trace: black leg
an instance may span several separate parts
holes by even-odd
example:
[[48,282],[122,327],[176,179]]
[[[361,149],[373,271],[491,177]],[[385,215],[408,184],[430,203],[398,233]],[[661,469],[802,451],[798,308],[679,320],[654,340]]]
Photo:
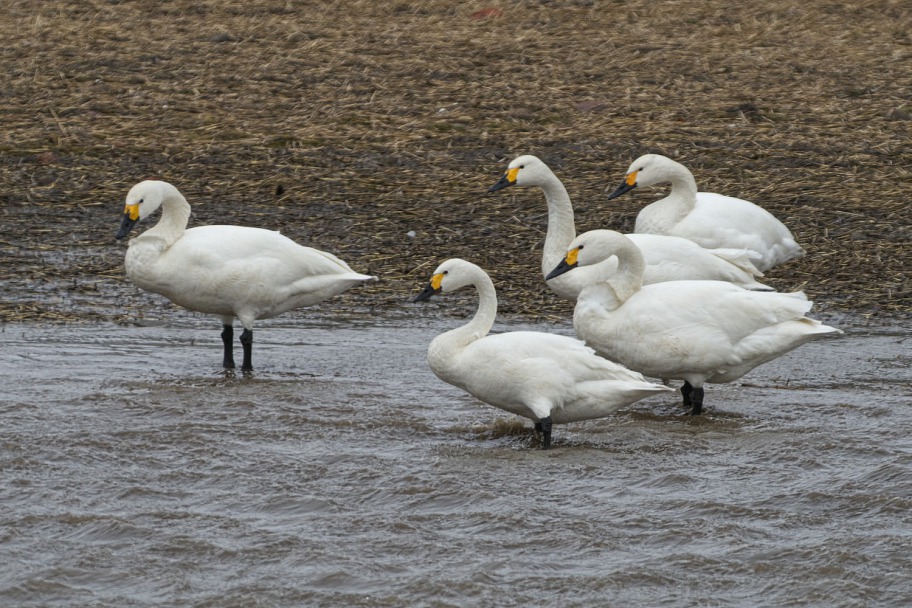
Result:
[[251,330],[245,328],[242,333],[240,339],[243,349],[243,356],[242,371],[252,371],[252,361],[251,363],[252,352],[253,334]]
[[703,387],[693,388],[692,403],[692,408],[689,413],[691,415],[701,415],[703,410],[704,391]]
[[542,449],[546,450],[550,448],[552,435],[552,420],[550,416],[541,419],[536,424],[536,430],[540,430],[543,436],[542,441]]
[[224,324],[221,336],[224,348],[223,367],[227,369],[235,369],[235,363],[233,357],[233,336],[234,334],[232,325]]
[[536,433],[542,433],[543,431],[542,423],[537,421],[534,424],[534,429]]
[[692,405],[692,394],[694,390],[692,385],[688,382],[686,380],[680,389],[683,397],[683,404],[686,409],[691,409]]

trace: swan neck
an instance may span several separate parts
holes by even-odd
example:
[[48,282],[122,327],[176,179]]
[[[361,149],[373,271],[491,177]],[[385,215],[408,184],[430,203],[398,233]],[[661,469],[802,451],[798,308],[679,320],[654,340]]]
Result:
[[577,299],[577,313],[586,314],[594,308],[598,310],[613,310],[619,307],[631,296],[642,287],[645,264],[644,256],[636,245],[624,237],[623,241],[612,243],[611,255],[597,263],[579,267],[572,272],[579,273],[579,281],[584,286]]
[[162,214],[157,224],[152,228],[146,231],[142,236],[152,236],[160,238],[169,246],[179,239],[186,229],[191,211],[191,207],[182,194],[173,185],[162,183]]
[[615,251],[618,262],[616,271],[611,275],[604,278],[616,297],[618,302],[622,303],[635,293],[642,287],[645,268],[645,260],[643,254],[633,242],[626,239],[624,243],[620,244]]
[[493,325],[497,311],[497,302],[496,291],[493,282],[486,274],[482,274],[475,280],[475,286],[479,296],[479,304],[475,315],[471,321],[463,328],[470,334],[476,336],[474,339],[480,338],[488,334]]
[[546,181],[541,185],[548,207],[548,225],[545,240],[542,264],[542,271],[546,275],[563,259],[569,245],[576,237],[573,207],[568,192],[560,180],[552,173]]
[[475,277],[474,282],[479,298],[479,303],[475,315],[467,324],[444,334],[441,338],[445,338],[451,349],[456,350],[464,348],[473,342],[487,335],[493,325],[497,311],[497,300],[495,288],[490,278],[483,272]]
[[681,203],[687,204],[689,208],[693,208],[696,202],[697,186],[696,181],[692,173],[685,167],[677,162],[670,165],[670,170],[668,175],[671,186],[671,192],[669,198],[672,198]]

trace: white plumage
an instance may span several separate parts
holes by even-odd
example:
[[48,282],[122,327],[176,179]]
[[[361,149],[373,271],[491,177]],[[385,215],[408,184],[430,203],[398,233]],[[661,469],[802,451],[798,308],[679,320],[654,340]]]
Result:
[[[755,278],[763,276],[753,264],[753,258],[759,259],[760,255],[746,250],[730,249],[708,250],[687,239],[671,236],[645,235],[628,235],[643,252],[646,262],[644,283],[648,284],[672,280],[693,279],[728,281],[749,289],[770,290],[768,286],[758,282]],[[488,190],[495,191],[511,185],[540,187],[544,193],[548,208],[548,223],[542,257],[542,271],[545,276],[558,264],[565,254],[569,244],[576,236],[573,207],[566,189],[560,180],[544,162],[532,155],[523,155],[511,161],[505,175]],[[547,283],[558,296],[574,301],[584,286],[574,274],[558,276]]]
[[440,335],[431,342],[428,351],[428,365],[440,379],[464,390],[486,403],[536,422],[536,427],[544,433],[543,448],[550,445],[551,423],[565,423],[607,416],[624,406],[650,395],[671,390],[667,387],[647,382],[642,375],[596,355],[593,350],[574,338],[538,332],[525,331],[488,335],[496,316],[497,300],[493,282],[480,267],[460,259],[449,259],[436,269],[428,286],[414,301],[426,299],[437,293],[451,291],[474,285],[479,295],[479,306],[475,316],[468,324]]
[[[568,254],[552,274],[581,274],[589,286],[581,292],[574,310],[574,327],[579,337],[601,354],[647,376],[686,381],[683,389],[685,404],[695,413],[701,413],[704,383],[726,383],[741,377],[755,367],[822,335],[843,332],[804,316],[813,306],[802,293],[782,293],[749,291],[728,283],[715,281],[675,281],[642,286],[643,256],[637,247],[625,236],[613,231],[597,230],[580,235],[570,245]],[[606,269],[604,261],[613,256],[618,257],[617,271]]]
[[186,229],[191,207],[176,187],[164,181],[148,180],[136,184],[127,194],[124,218],[116,238],[125,238],[135,224],[162,207],[162,216],[154,227],[131,239],[125,258],[127,277],[141,289],[163,295],[173,302],[187,309],[219,316],[223,322],[224,366],[234,368],[232,320],[237,317],[245,328],[240,341],[244,349],[243,370],[251,369],[252,328],[255,320],[273,317],[289,310],[318,303],[372,277],[354,272],[347,264],[330,254],[300,245],[275,231],[230,225],[214,225]]
[[685,237],[708,249],[724,248],[745,249],[756,253],[758,257],[753,263],[762,272],[805,253],[785,226],[769,212],[749,201],[709,192],[698,192],[696,182],[691,172],[681,164],[661,155],[647,154],[634,161],[629,167],[625,180],[607,199],[612,199],[639,186],[649,186],[667,182],[672,185],[668,196],[643,208],[637,216],[635,232]]

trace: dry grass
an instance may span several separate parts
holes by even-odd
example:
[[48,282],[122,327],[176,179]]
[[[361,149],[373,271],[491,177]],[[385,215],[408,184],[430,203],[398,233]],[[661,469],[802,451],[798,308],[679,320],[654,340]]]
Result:
[[398,307],[421,287],[436,264],[448,257],[466,257],[489,270],[499,287],[504,312],[533,317],[568,317],[571,307],[549,293],[538,272],[546,216],[541,192],[515,189],[486,194],[511,157],[528,152],[540,156],[564,179],[577,208],[578,231],[609,226],[628,231],[639,208],[658,193],[645,192],[605,202],[632,159],[648,150],[672,156],[692,168],[701,188],[754,200],[784,220],[810,255],[768,273],[769,282],[782,289],[804,289],[823,309],[904,316],[912,312],[910,178],[912,170],[912,12],[905,1],[869,0],[837,5],[819,0],[777,0],[761,3],[616,1],[325,2],[189,0],[8,1],[4,4],[0,128],[0,258],[3,320],[132,319],[150,307],[150,299],[127,284],[122,271],[123,244],[113,242],[124,195],[132,184],[146,177],[163,177],[179,186],[195,208],[191,223],[239,223],[280,229],[294,239],[336,253],[360,271],[378,274],[384,280],[338,298],[337,306],[370,309]]

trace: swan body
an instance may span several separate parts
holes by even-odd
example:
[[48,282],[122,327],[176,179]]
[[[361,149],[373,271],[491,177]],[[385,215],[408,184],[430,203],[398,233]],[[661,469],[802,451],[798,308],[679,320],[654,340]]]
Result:
[[127,277],[141,289],[162,295],[186,309],[220,316],[224,326],[225,367],[234,368],[231,346],[233,318],[237,318],[245,328],[241,340],[244,350],[243,369],[251,369],[250,348],[254,321],[276,316],[292,309],[316,304],[372,277],[354,272],[347,264],[330,254],[300,245],[275,231],[258,228],[227,225],[213,225],[186,229],[191,207],[176,187],[164,181],[148,180],[137,184],[128,192],[122,225],[116,236],[121,239],[127,236],[134,225],[161,207],[162,215],[157,225],[130,240],[125,259]]
[[[727,383],[741,377],[752,369],[820,336],[843,332],[805,316],[812,306],[803,293],[784,293],[749,291],[729,283],[714,281],[674,281],[642,286],[643,257],[638,248],[625,236],[613,231],[597,230],[580,235],[570,244],[568,253],[554,273],[582,273],[588,285],[580,294],[574,312],[574,325],[577,335],[601,354],[647,376],[685,381],[683,392],[686,405],[696,414],[702,411],[703,383]],[[617,270],[613,271],[603,265],[614,255],[618,260]]]
[[[762,275],[752,263],[761,256],[751,251],[727,248],[714,251],[704,248],[685,238],[650,234],[628,235],[642,251],[646,260],[644,283],[648,284],[681,279],[696,279],[728,281],[749,289],[768,290],[772,288],[756,281]],[[505,174],[488,191],[495,191],[511,185],[540,187],[544,193],[548,208],[548,224],[542,256],[542,272],[545,276],[563,259],[569,244],[576,236],[573,207],[566,189],[560,180],[544,162],[532,155],[523,155],[511,161]],[[573,273],[556,277],[548,281],[549,287],[558,295],[574,302],[585,285]]]
[[787,261],[806,254],[786,226],[766,210],[748,201],[715,193],[698,192],[696,182],[691,172],[681,164],[662,155],[648,154],[637,159],[630,165],[624,183],[608,196],[609,200],[640,186],[649,186],[667,182],[671,183],[671,191],[665,198],[650,204],[641,210],[636,219],[635,232],[678,236],[692,240],[703,247],[711,249],[724,248],[746,249],[756,254],[755,266],[762,272]]
[[429,285],[414,300],[424,300],[439,292],[447,292],[474,285],[479,295],[479,308],[469,324],[436,336],[428,348],[428,364],[438,378],[471,394],[480,400],[501,409],[533,420],[544,435],[543,448],[550,446],[552,423],[559,424],[608,416],[622,407],[647,396],[671,390],[667,387],[646,381],[642,375],[596,355],[593,350],[574,338],[540,332],[522,331],[488,335],[496,316],[497,300],[493,282],[480,267],[456,257],[446,261],[435,270]]

